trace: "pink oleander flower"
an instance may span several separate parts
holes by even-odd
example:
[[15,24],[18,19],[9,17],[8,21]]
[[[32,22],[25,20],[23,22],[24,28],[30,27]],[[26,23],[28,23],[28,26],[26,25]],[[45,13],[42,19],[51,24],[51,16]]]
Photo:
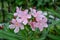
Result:
[[35,9],[31,9],[31,13],[32,15],[36,20],[35,27],[40,29],[40,31],[42,31],[44,27],[48,27],[47,23],[47,19],[42,13],[42,11],[36,11]]
[[15,14],[14,12],[14,16],[20,17],[18,18],[18,22],[19,21],[23,23],[25,26],[28,22],[28,18],[29,20],[31,18],[31,14],[28,14],[28,10],[27,9],[23,11],[21,10],[22,9],[17,7],[16,12]]
[[29,24],[34,32],[36,28],[39,28],[40,31],[43,31],[44,27],[48,27],[47,23],[41,22],[34,22],[30,21]]
[[37,19],[35,20],[38,21],[47,22],[47,18],[43,15],[42,11],[37,11],[37,13],[35,9],[31,9],[32,14],[31,12],[32,16],[33,16]]
[[10,24],[9,27],[10,29],[14,29],[15,34],[16,33],[19,32],[19,29],[24,29],[24,25],[21,23],[17,22],[17,20],[16,19],[12,19],[11,23],[12,22],[11,26]]
[[[16,18],[15,19],[12,19],[12,21],[11,22],[13,23],[11,25],[9,25],[9,27],[10,29],[16,29],[14,30],[15,33],[19,32],[19,29],[24,29],[24,25],[26,25],[28,23],[31,27],[34,32],[36,28],[39,28],[40,31],[42,31],[44,29],[44,26],[45,28],[49,26],[47,25],[47,18],[44,16],[42,11],[37,11],[36,9],[32,9],[31,7],[30,10],[32,10],[28,13],[28,10],[27,9],[23,11],[21,10],[21,8],[18,7],[16,8],[16,13],[14,13],[14,16],[16,16]],[[32,18],[33,20],[29,20],[31,18],[31,16],[33,16],[33,18]],[[30,14],[30,13],[32,13]],[[24,24],[24,25],[23,24]]]
[[20,17],[20,22],[21,20],[23,24],[26,25],[28,23],[28,19],[32,18],[31,17],[31,16],[32,15],[28,14],[28,10],[23,10],[25,11],[20,11],[22,12],[18,14],[19,19]]

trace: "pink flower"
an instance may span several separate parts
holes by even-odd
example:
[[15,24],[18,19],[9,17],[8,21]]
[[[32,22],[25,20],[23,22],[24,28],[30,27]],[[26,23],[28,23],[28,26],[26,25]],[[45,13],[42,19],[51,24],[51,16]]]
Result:
[[[12,30],[13,28],[15,33],[19,32],[19,29],[24,29],[24,28],[23,24],[22,24],[18,22],[17,21],[16,19],[12,19],[12,23],[13,24],[9,25],[10,30],[11,28]],[[16,29],[14,29],[14,28],[15,28]]]
[[31,16],[32,15],[28,14],[28,10],[23,10],[25,11],[20,11],[22,12],[18,14],[18,17],[20,18],[20,22],[21,20],[25,26],[28,22],[28,19],[32,18],[31,17]]
[[48,27],[47,23],[41,22],[34,22],[30,21],[29,24],[34,32],[36,28],[39,28],[40,31],[43,31],[44,27]]
[[16,12],[17,13],[13,13],[15,14],[13,15],[18,17],[18,20],[16,21],[22,22],[25,26],[28,22],[28,18],[29,20],[31,18],[31,14],[28,14],[28,10],[27,9],[23,11],[21,10],[22,9],[17,7]]
[[[46,28],[47,27],[49,26],[47,25],[47,18],[44,16],[42,11],[38,11],[35,9],[30,8],[31,11],[28,13],[28,10],[27,9],[23,11],[21,10],[21,8],[18,7],[17,6],[16,13],[14,13],[14,16],[16,16],[16,19],[12,19],[11,23],[12,22],[12,24],[11,25],[9,25],[9,27],[10,29],[16,29],[14,30],[15,33],[19,32],[19,29],[24,29],[24,25],[26,25],[28,23],[31,27],[34,32],[36,28],[39,28],[40,31],[42,31],[44,29],[44,27]],[[31,19],[31,16],[33,16],[33,18],[32,18],[33,20],[30,20],[30,22],[29,22],[29,19]],[[31,13],[30,15],[29,13]],[[23,25],[23,24],[25,24]]]
[[42,11],[37,11],[36,13],[36,10],[31,8],[31,12],[32,16],[33,16],[37,19],[35,20],[38,21],[47,22],[47,18],[44,16]]
[[40,31],[42,31],[44,27],[48,27],[47,22],[47,18],[43,15],[42,11],[36,11],[36,10],[31,8],[31,12],[32,16],[36,19],[35,27],[40,29]]

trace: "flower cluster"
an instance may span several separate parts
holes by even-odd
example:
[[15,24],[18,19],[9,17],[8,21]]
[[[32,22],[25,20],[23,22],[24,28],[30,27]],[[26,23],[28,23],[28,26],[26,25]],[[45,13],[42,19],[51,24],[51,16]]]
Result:
[[12,20],[11,22],[13,23],[9,25],[10,30],[11,29],[16,29],[14,31],[15,33],[19,32],[19,29],[24,29],[24,25],[28,25],[27,24],[31,26],[31,27],[34,32],[36,28],[39,28],[40,31],[42,31],[44,27],[48,27],[47,22],[47,18],[44,16],[42,11],[37,11],[36,9],[30,8],[30,12],[27,10],[29,9],[21,10],[21,8],[17,7],[16,9],[16,13],[14,13],[14,17],[17,17],[13,19]]

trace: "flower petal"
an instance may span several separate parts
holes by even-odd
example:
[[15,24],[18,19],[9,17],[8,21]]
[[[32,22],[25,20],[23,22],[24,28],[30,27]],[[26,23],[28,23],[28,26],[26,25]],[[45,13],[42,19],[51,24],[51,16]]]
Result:
[[18,14],[19,13],[14,13],[14,16],[17,16]]
[[22,31],[24,28],[24,27],[21,23],[20,27]]
[[45,26],[43,27],[48,27],[48,24],[46,23],[42,24]]
[[16,23],[16,19],[12,19],[12,23],[15,24]]
[[27,14],[27,18],[31,18],[31,17],[30,13],[28,16]]
[[47,22],[47,18],[45,17],[43,17],[42,21],[45,22]]
[[16,27],[14,31],[16,33],[20,32],[19,31],[19,27]]
[[29,24],[31,27],[34,32],[35,30],[36,23],[31,21],[30,20]]
[[38,11],[36,12],[40,15],[42,15],[42,11]]
[[29,21],[25,19],[23,22],[23,23],[25,26],[28,22]]
[[43,27],[41,25],[39,28],[40,31],[43,31]]
[[28,12],[27,8],[26,10],[23,11],[26,15]]
[[32,28],[33,31],[35,31],[35,28]]
[[34,9],[31,11],[34,13],[36,13],[36,10]]
[[12,24],[10,25],[9,26],[10,29],[14,29],[16,27]]
[[16,18],[17,22],[20,23],[22,22],[22,19]]
[[20,7],[16,7],[16,12],[18,13],[20,9],[18,8]]

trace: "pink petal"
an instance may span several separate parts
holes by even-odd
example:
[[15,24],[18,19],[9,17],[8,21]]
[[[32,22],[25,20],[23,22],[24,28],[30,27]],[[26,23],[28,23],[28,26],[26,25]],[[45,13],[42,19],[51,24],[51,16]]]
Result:
[[42,21],[45,22],[47,22],[47,18],[45,17],[43,17]]
[[21,8],[17,7],[16,10],[17,13],[21,13],[21,11],[22,13]]
[[36,29],[31,27],[34,32],[35,30]]
[[19,13],[14,13],[14,16],[17,16],[18,14]]
[[34,12],[32,13],[36,13],[36,9],[31,10]]
[[39,17],[39,14],[36,18],[36,21],[47,22],[47,18],[46,20],[45,16],[41,15]]
[[15,27],[16,26],[12,24],[10,25],[9,26],[10,29],[14,29]]
[[38,14],[42,15],[42,11],[37,11]]
[[30,21],[29,24],[31,27],[34,32],[35,30],[35,22]]
[[42,24],[45,26],[43,27],[48,27],[48,24],[46,23]]
[[33,13],[36,13],[36,9],[29,8],[31,9],[29,10]]
[[24,13],[27,14],[28,12],[27,8],[25,11],[24,9]]
[[19,7],[16,7],[16,12],[18,13],[20,11]]
[[38,13],[32,13],[32,16],[37,17],[38,17],[42,14]]
[[21,11],[18,15],[18,17],[22,17],[23,15],[23,13]]
[[42,18],[38,17],[36,17],[36,21],[38,21],[38,22],[42,20]]
[[36,9],[34,9],[30,8],[31,12],[31,15],[35,17],[36,11]]
[[21,23],[20,27],[22,31],[24,28],[24,27]]
[[22,19],[16,19],[18,23],[21,23],[22,21]]
[[23,22],[23,23],[25,26],[28,22],[29,21],[25,19]]
[[31,18],[31,17],[30,13],[28,16],[27,14],[27,18]]
[[31,13],[32,16],[36,17],[35,14],[36,13]]
[[14,31],[16,33],[20,32],[19,31],[19,27],[16,27]]
[[16,23],[16,19],[12,19],[12,23],[16,24],[14,23]]
[[43,27],[41,25],[39,28],[40,31],[43,31]]

